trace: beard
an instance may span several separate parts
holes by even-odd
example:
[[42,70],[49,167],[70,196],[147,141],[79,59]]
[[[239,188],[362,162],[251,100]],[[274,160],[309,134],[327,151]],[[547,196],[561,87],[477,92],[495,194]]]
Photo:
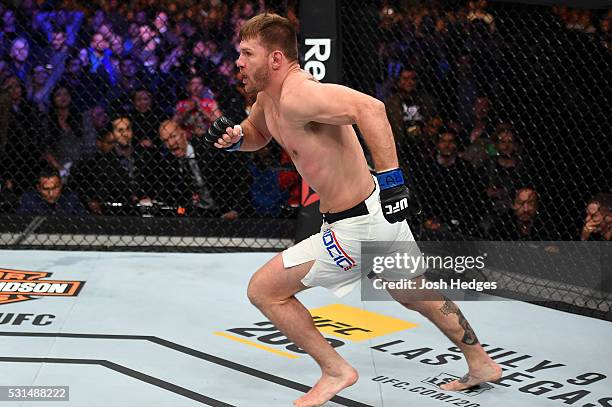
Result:
[[261,91],[266,87],[270,80],[270,73],[267,66],[263,66],[256,70],[251,76],[247,76],[247,82],[245,85],[245,91],[248,93],[253,94],[257,93]]

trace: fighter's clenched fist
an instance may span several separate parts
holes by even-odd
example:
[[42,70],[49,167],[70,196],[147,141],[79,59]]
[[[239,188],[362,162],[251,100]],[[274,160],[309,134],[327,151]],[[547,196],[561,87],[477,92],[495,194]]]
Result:
[[211,146],[229,151],[234,151],[239,150],[243,140],[243,134],[241,126],[236,124],[230,119],[224,116],[221,116],[214,121],[208,130],[204,138],[206,142]]

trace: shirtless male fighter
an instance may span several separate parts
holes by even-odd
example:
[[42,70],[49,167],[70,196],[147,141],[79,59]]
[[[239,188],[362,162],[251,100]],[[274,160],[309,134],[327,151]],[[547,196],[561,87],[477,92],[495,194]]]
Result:
[[[273,138],[290,154],[300,174],[319,195],[324,221],[320,232],[275,256],[253,275],[248,286],[248,298],[284,335],[309,354],[321,368],[322,376],[308,393],[294,401],[296,407],[321,406],[339,392],[357,381],[358,372],[331,347],[316,328],[308,311],[294,295],[313,286],[324,286],[340,297],[358,285],[360,278],[360,241],[415,241],[405,219],[412,215],[411,196],[400,171],[391,128],[382,101],[341,85],[320,83],[299,67],[296,34],[289,20],[274,14],[260,14],[249,20],[240,30],[240,55],[236,63],[242,74],[246,91],[258,95],[249,117],[237,126],[225,116],[215,120],[205,137],[209,144],[224,150],[254,151],[263,147]],[[434,290],[403,290],[408,292],[390,294],[406,307],[419,312],[433,322],[465,355],[469,371],[463,378],[443,385],[442,389],[459,391],[487,381],[500,379],[501,369],[484,351],[468,322],[454,303]],[[370,174],[364,154],[353,128],[353,123],[358,126],[371,153],[377,173],[375,178]],[[324,245],[332,239],[345,257],[345,262],[338,265]],[[415,274],[416,286],[420,288],[423,275]],[[421,301],[425,297],[436,300]]]

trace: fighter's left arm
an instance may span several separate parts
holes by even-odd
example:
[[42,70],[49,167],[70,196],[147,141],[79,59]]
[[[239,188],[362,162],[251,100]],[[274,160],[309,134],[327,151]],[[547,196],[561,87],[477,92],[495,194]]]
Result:
[[316,122],[334,125],[348,125],[357,124],[371,153],[377,172],[381,172],[399,167],[392,130],[386,115],[385,105],[380,101],[370,96],[347,87],[341,85],[321,83],[308,80],[303,82],[288,94],[284,96],[281,102],[283,112],[289,120],[306,123],[311,122]]

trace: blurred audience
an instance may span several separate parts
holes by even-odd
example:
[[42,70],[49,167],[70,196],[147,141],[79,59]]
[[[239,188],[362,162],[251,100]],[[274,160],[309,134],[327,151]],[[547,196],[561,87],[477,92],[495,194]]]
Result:
[[6,110],[4,120],[0,121],[5,127],[4,134],[1,139],[0,157],[1,159],[0,174],[5,184],[5,188],[11,191],[19,196],[34,186],[48,141],[44,129],[43,118],[37,110],[25,97],[25,87],[17,76],[8,76],[1,85],[2,92],[5,96]]
[[157,133],[160,124],[167,116],[159,106],[157,102],[153,98],[153,94],[147,88],[142,87],[135,89],[132,93],[132,104],[129,110],[134,134],[134,138],[133,142],[145,148],[149,149],[160,148],[162,144],[157,137]]
[[[425,228],[431,231],[449,234],[468,235],[476,233],[483,211],[477,207],[476,203],[481,197],[475,180],[476,176],[471,167],[458,158],[457,133],[450,128],[445,127],[440,130],[436,140],[435,156],[428,160],[427,164],[422,173],[415,174],[428,182],[422,185],[418,195],[427,198],[422,201],[425,217]],[[454,204],[458,196],[461,200],[461,205]]]
[[518,189],[514,198],[511,209],[503,213],[499,213],[487,230],[487,238],[494,240],[510,240],[514,241],[523,240],[538,240],[542,241],[551,240],[558,240],[559,236],[551,225],[548,224],[544,218],[544,214],[540,206],[540,197],[534,188],[527,187]]
[[78,190],[82,201],[91,214],[98,215],[127,215],[133,213],[133,204],[136,197],[132,190],[133,186],[130,182],[130,175],[128,171],[123,165],[115,149],[117,142],[113,129],[113,125],[108,124],[105,129],[97,133],[96,144],[97,151],[92,157],[79,163],[76,168],[71,183],[73,189]]
[[[111,210],[107,203],[149,203],[156,200],[191,209],[191,215],[231,218],[250,216],[294,216],[300,193],[299,177],[286,153],[273,144],[255,155],[226,154],[201,147],[200,138],[221,113],[239,122],[249,114],[255,96],[245,92],[240,71],[235,67],[240,26],[262,10],[282,10],[299,30],[296,2],[234,0],[201,2],[148,0],[130,2],[73,0],[58,3],[32,2],[0,3],[0,187],[1,198],[15,202],[38,183],[36,196],[41,197],[40,166],[51,165],[65,184],[56,189],[54,175],[45,180],[45,191],[58,191],[57,202],[71,197],[66,185],[79,194],[90,214],[133,213]],[[605,52],[610,52],[612,10],[574,10],[564,6],[537,9],[538,17],[555,38],[568,41],[557,45],[530,38],[532,19],[506,18],[506,6],[484,0],[464,0],[457,2],[427,2],[382,0],[372,15],[373,61],[365,70],[375,76],[357,80],[377,82],[366,87],[385,101],[401,164],[426,204],[425,230],[470,234],[483,227],[490,238],[555,238],[558,227],[546,214],[556,210],[566,228],[579,218],[577,205],[594,185],[574,185],[573,197],[554,181],[573,171],[571,161],[586,154],[580,138],[547,140],[546,130],[573,122],[584,130],[606,133],[605,112],[601,115],[584,100],[592,93],[606,103],[605,89],[572,62],[579,51],[600,59],[598,69],[605,72]],[[609,198],[599,195],[589,202],[580,240],[610,239]],[[600,160],[588,169],[596,172],[607,161]],[[543,208],[543,202],[555,202],[557,208]],[[590,92],[579,92],[582,80]],[[585,122],[591,118],[601,131]],[[571,51],[565,60],[559,50]],[[595,191],[610,190],[602,183]],[[568,169],[557,173],[550,166]],[[540,184],[526,189],[536,178]],[[555,106],[555,100],[569,101]]]
[[252,179],[250,187],[250,200],[256,216],[265,217],[278,217],[290,215],[299,206],[300,190],[300,178],[297,172],[292,166],[288,155],[284,150],[280,150],[280,160],[276,160],[275,147],[273,143],[253,153],[249,169]]
[[217,201],[213,196],[210,180],[215,170],[211,165],[211,153],[206,147],[195,141],[191,144],[188,138],[188,131],[177,122],[173,120],[166,120],[159,126],[159,136],[169,153],[163,160],[164,164],[158,171],[156,190],[156,198],[165,203],[190,208],[190,215],[206,211],[211,216],[219,215],[220,210]]
[[583,227],[580,234],[580,240],[587,241],[608,241],[612,240],[612,194],[608,193],[599,193],[592,199],[588,203],[586,207],[586,215]]
[[212,90],[204,85],[202,77],[195,75],[189,78],[186,89],[188,94],[188,98],[178,102],[174,119],[187,129],[190,134],[198,137],[203,135],[208,129],[211,123],[223,114],[219,108]]
[[512,203],[512,197],[517,189],[526,184],[529,180],[530,176],[525,156],[520,154],[520,147],[517,142],[515,134],[511,125],[503,123],[498,125],[490,140],[485,146],[489,159],[486,164],[485,187],[486,194],[490,200],[491,208],[495,211],[502,212],[508,209]]
[[45,155],[45,159],[51,166],[57,170],[64,181],[68,179],[72,166],[76,164],[80,158],[82,153],[83,134],[82,131],[82,116],[77,106],[73,104],[70,91],[65,85],[58,85],[53,91],[51,95],[52,103],[48,118],[48,123],[49,141]]
[[400,73],[397,80],[395,92],[385,102],[388,117],[391,124],[396,143],[400,146],[404,145],[404,140],[418,137],[420,136],[425,122],[436,113],[435,103],[432,97],[426,92],[418,88],[418,76],[417,72],[414,68],[406,67]]
[[79,200],[78,196],[73,192],[64,188],[60,175],[54,168],[43,169],[38,178],[36,188],[26,192],[21,198],[21,204],[16,213],[27,215],[57,215],[64,216],[85,215],[87,212]]

